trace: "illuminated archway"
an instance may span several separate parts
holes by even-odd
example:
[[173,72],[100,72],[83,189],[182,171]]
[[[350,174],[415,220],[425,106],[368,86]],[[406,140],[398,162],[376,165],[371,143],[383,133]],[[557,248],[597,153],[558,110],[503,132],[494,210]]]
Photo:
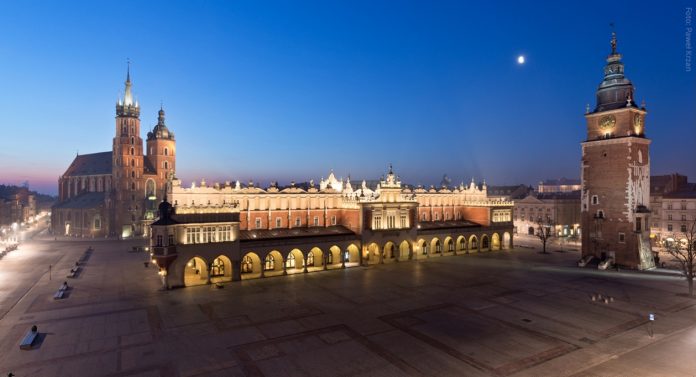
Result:
[[431,240],[430,247],[430,252],[433,254],[442,254],[442,245],[439,239],[438,238],[434,238]]
[[264,270],[266,273],[273,272],[283,271],[283,267],[284,261],[282,254],[275,249],[267,254],[264,260]]
[[463,253],[466,252],[467,247],[466,249],[467,243],[466,238],[462,235],[460,235],[457,239],[456,243],[456,247],[458,251]]
[[219,255],[219,256],[215,258],[211,264],[210,269],[211,282],[223,282],[232,281],[233,266],[231,261],[228,257],[223,255]]
[[469,248],[468,248],[470,252],[477,252],[478,250],[478,239],[475,235],[471,235],[469,239]]
[[193,286],[198,285],[207,284],[208,280],[208,269],[207,262],[202,258],[197,256],[190,259],[184,266],[184,286]]
[[379,263],[380,257],[380,248],[378,244],[376,243],[370,243],[367,248],[367,254],[366,252],[367,262],[369,264],[375,264]]
[[449,237],[449,236],[445,238],[444,243],[444,247],[443,252],[448,253],[456,251],[455,250],[455,246],[452,237]]
[[344,258],[345,264],[346,266],[351,265],[358,265],[360,262],[359,252],[359,248],[354,244],[352,244],[347,247],[347,249],[344,253]]
[[500,250],[501,248],[500,237],[498,233],[493,233],[491,237],[491,250]]
[[262,265],[260,257],[256,253],[252,252],[248,252],[242,257],[240,269],[242,279],[249,278],[257,277],[261,276],[262,269]]
[[341,258],[341,249],[336,245],[334,245],[329,248],[329,251],[326,256],[327,258],[327,265],[330,266],[336,267],[337,266],[341,266],[342,263]]
[[383,248],[382,254],[382,258],[383,262],[387,262],[392,261],[395,257],[395,245],[393,242],[389,241],[387,242],[386,242]]
[[303,270],[305,261],[302,252],[298,249],[294,249],[288,253],[285,263],[287,272],[290,273],[300,272]]
[[503,241],[502,245],[503,249],[511,249],[512,240],[511,236],[509,232],[504,232],[503,237]]
[[309,252],[307,255],[307,268],[319,267],[323,267],[323,252],[320,248],[316,247],[313,247]]
[[407,260],[411,258],[411,251],[410,242],[406,240],[403,240],[399,246],[399,252],[398,259],[402,261],[403,261]]
[[417,248],[418,250],[414,254],[418,256],[417,258],[421,256],[427,256],[429,251],[428,248],[428,244],[424,239],[420,239],[417,243]]

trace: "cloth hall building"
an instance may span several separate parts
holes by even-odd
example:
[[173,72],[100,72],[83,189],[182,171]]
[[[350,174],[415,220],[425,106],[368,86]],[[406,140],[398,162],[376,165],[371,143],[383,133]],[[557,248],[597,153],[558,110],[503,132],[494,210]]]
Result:
[[405,187],[391,168],[373,190],[364,181],[354,188],[350,180],[338,180],[332,172],[316,186],[311,182],[307,188],[292,185],[281,189],[276,184],[262,190],[251,182],[243,187],[239,182],[209,185],[203,181],[200,185],[184,188],[179,180],[174,177],[166,201],[159,205],[160,216],[151,226],[151,247],[154,260],[159,267],[164,287],[169,288],[223,281],[231,281],[382,263],[402,262],[433,257],[512,248],[512,202],[488,197],[486,184],[437,188]]

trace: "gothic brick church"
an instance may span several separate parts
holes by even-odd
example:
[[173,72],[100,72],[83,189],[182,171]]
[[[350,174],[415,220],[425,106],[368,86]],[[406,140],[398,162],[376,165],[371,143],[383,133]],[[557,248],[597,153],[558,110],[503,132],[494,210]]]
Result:
[[128,237],[145,235],[156,214],[157,207],[164,196],[168,179],[175,169],[176,144],[174,134],[166,127],[164,110],[160,107],[157,123],[148,134],[144,150],[140,130],[140,107],[133,95],[129,68],[125,84],[125,94],[116,104],[115,134],[111,151],[77,155],[63,175],[59,177],[59,202],[52,207],[52,230],[54,234],[79,237],[102,237],[109,236]]

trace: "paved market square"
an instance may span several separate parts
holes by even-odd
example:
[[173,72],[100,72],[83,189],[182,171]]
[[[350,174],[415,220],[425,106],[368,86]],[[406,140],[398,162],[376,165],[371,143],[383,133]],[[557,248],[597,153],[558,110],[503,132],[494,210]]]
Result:
[[[681,279],[658,272],[610,271],[577,268],[578,251],[555,251],[545,255],[519,241],[516,249],[467,255],[434,257],[422,260],[227,283],[221,288],[210,285],[163,291],[155,267],[143,267],[148,255],[132,251],[133,241],[57,240],[39,236],[0,259],[0,375],[31,376],[470,376],[696,376],[696,300],[683,296],[687,284]],[[38,326],[41,339],[34,350],[19,350],[19,342],[32,325]],[[65,276],[90,245],[94,249],[74,279]],[[70,287],[63,299],[54,300],[53,295],[65,280]],[[649,329],[648,313],[655,313],[653,328]]]

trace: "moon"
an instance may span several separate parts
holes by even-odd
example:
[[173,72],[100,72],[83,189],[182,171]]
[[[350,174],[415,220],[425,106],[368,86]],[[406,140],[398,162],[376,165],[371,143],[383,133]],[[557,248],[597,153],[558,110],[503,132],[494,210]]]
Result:
[[520,65],[525,63],[525,56],[523,55],[519,55],[517,58],[517,63],[520,64]]

